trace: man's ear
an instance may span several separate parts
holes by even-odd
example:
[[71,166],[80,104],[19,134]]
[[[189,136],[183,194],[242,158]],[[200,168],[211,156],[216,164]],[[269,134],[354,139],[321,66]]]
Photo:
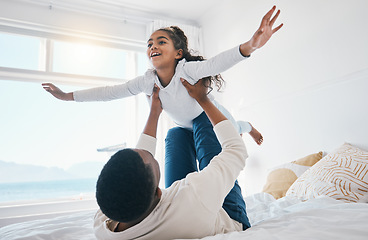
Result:
[[183,50],[181,49],[179,49],[175,58],[176,59],[182,59],[183,57]]
[[157,186],[156,192],[156,196],[159,198],[161,198],[162,194],[162,192],[160,188],[158,187]]

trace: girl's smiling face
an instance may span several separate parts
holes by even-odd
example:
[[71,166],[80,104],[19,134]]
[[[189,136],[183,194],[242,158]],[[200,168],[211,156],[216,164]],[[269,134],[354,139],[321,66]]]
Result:
[[151,36],[147,43],[147,55],[152,64],[156,70],[163,69],[169,67],[176,68],[176,60],[182,58],[182,51],[180,48],[179,50],[175,49],[173,41],[165,31],[155,31]]

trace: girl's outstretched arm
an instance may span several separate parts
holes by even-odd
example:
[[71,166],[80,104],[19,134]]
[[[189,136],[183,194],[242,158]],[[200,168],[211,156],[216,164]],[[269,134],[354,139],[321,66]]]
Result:
[[74,99],[73,92],[66,93],[61,90],[53,84],[51,83],[42,83],[43,88],[48,92],[54,96],[55,98],[66,101],[74,101]]
[[281,24],[275,28],[272,28],[280,13],[280,10],[277,11],[274,17],[272,17],[276,9],[275,5],[263,18],[260,26],[249,41],[246,42],[227,51],[225,51],[205,61],[190,61],[186,63],[183,73],[181,77],[185,78],[190,84],[194,84],[200,79],[209,76],[213,76],[219,74],[224,71],[230,68],[239,62],[245,59],[244,57],[249,57],[256,49],[260,48],[266,44],[272,36],[275,33],[284,25]]
[[143,76],[139,76],[133,79],[119,84],[97,87],[65,93],[53,84],[51,83],[43,83],[42,85],[45,90],[49,92],[55,97],[62,100],[69,101],[84,102],[105,101],[109,101],[129,97],[143,92],[148,95],[151,95],[154,84],[154,76],[152,71],[148,72]]
[[273,6],[271,10],[267,12],[265,16],[263,18],[260,26],[251,39],[247,42],[240,45],[240,52],[241,52],[243,56],[248,56],[257,49],[258,49],[265,45],[275,32],[276,32],[284,25],[282,24],[281,24],[275,28],[273,28],[273,26],[278,17],[280,13],[280,10],[277,11],[274,17],[272,17],[273,14],[276,9],[276,6]]

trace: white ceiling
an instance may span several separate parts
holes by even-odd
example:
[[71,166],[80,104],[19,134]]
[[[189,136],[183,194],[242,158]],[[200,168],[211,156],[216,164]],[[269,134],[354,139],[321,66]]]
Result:
[[94,1],[107,4],[116,5],[128,8],[132,10],[140,11],[146,14],[150,14],[156,17],[159,16],[162,18],[180,19],[186,21],[196,22],[208,11],[214,6],[224,1],[225,0],[94,0]]
[[193,25],[199,25],[200,18],[218,4],[226,0],[5,0],[8,1],[14,1],[35,4],[52,9],[63,9],[85,13],[95,14],[112,18],[116,18],[146,23],[154,19],[171,20],[176,20],[185,23],[189,23]]

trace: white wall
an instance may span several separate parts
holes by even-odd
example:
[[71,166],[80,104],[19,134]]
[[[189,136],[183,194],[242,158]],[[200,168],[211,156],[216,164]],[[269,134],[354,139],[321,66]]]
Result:
[[217,53],[249,40],[259,25],[262,17],[275,3],[281,10],[281,14],[276,24],[283,22],[284,26],[265,47],[257,51],[245,62],[239,64],[222,74],[227,83],[225,92],[217,96],[236,118],[250,121],[264,136],[264,144],[260,147],[255,144],[249,136],[244,137],[250,154],[246,169],[239,179],[247,195],[261,190],[266,179],[267,169],[282,163],[294,160],[314,152],[323,151],[330,152],[346,141],[364,148],[368,150],[368,128],[366,124],[368,120],[367,104],[368,100],[368,31],[366,30],[368,1],[362,0],[345,1],[341,0],[305,0],[291,1],[286,0],[272,1],[268,0],[256,1],[229,0],[215,7],[201,19],[201,25],[204,31],[204,47],[206,57],[211,57]]

